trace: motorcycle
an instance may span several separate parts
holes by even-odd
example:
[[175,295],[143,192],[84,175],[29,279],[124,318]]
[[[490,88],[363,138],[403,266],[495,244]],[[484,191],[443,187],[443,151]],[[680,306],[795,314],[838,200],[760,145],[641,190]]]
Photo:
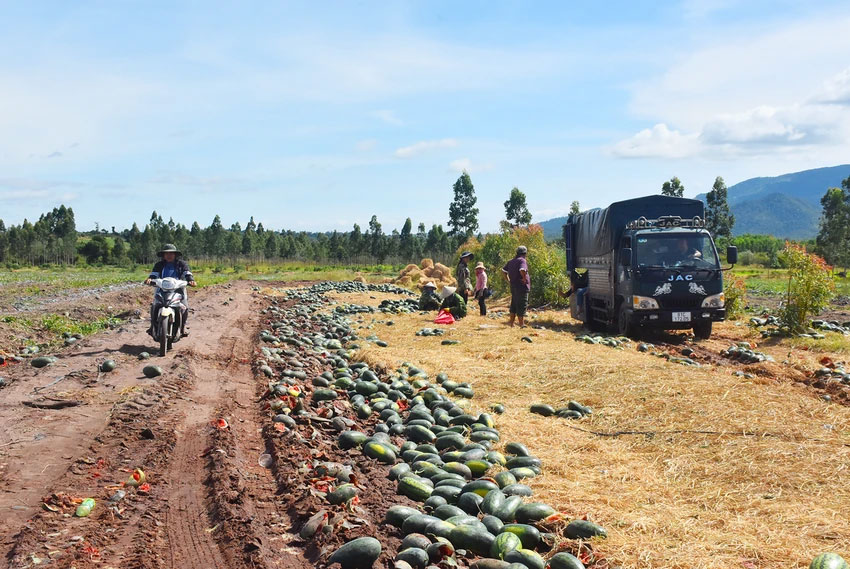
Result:
[[181,292],[188,284],[188,282],[170,277],[151,279],[151,285],[157,288],[154,299],[154,306],[152,328],[152,336],[160,345],[159,356],[165,356],[168,349],[172,348],[173,342],[180,340],[184,314],[188,307],[184,302],[184,296]]

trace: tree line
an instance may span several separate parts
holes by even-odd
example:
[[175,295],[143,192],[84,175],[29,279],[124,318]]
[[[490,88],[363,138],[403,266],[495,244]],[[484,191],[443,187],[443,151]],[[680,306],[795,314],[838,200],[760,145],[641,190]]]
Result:
[[[706,194],[706,204],[705,215],[706,227],[715,238],[731,238],[732,232],[735,220],[728,204],[728,189],[723,178],[718,176],[713,183],[712,190]],[[675,176],[663,183],[661,190],[662,195],[682,198],[685,188],[680,179]]]
[[[196,221],[189,226],[164,218],[154,210],[143,229],[136,222],[128,229],[110,231],[96,227],[95,231],[77,233],[73,209],[63,205],[44,215],[34,224],[26,220],[21,225],[6,227],[0,219],[0,262],[19,265],[72,264],[83,261],[89,264],[147,264],[155,261],[157,252],[163,243],[175,243],[188,258],[231,263],[281,261],[296,261],[349,264],[405,263],[427,257],[449,262],[459,246],[479,231],[477,200],[471,178],[466,171],[453,184],[453,199],[449,207],[448,230],[441,224],[432,224],[430,228],[420,221],[415,227],[411,218],[406,219],[401,229],[387,232],[375,214],[363,227],[355,223],[350,231],[314,232],[269,229],[250,218],[244,227],[238,222],[226,228],[217,214],[206,228]],[[513,187],[505,204],[507,224],[527,225],[531,220],[524,193]]]
[[[238,222],[226,228],[217,214],[206,228],[195,222],[188,226],[163,217],[154,210],[143,229],[135,222],[130,229],[77,232],[73,209],[64,205],[44,214],[34,223],[28,221],[7,227],[0,218],[0,263],[34,266],[45,264],[74,264],[81,261],[90,264],[149,264],[156,260],[156,253],[163,243],[175,243],[188,258],[229,264],[289,261],[359,265],[382,263],[402,264],[428,257],[449,263],[461,245],[475,235],[480,240],[477,199],[471,177],[466,171],[454,182],[447,229],[441,224],[424,225],[407,218],[401,229],[386,232],[375,214],[363,227],[355,222],[350,231],[314,232],[269,229],[250,218],[244,227]],[[721,249],[728,243],[735,243],[742,252],[751,252],[744,260],[775,267],[784,242],[771,236],[743,235],[730,238],[734,220],[727,202],[727,189],[722,177],[717,177],[707,197],[706,214],[707,227],[716,238]],[[832,264],[846,266],[850,261],[850,184],[849,177],[840,188],[830,188],[822,200],[824,210],[816,250]],[[529,226],[532,219],[525,194],[515,186],[504,203],[505,217],[502,228]],[[682,197],[685,185],[674,176],[662,185],[661,194]],[[572,201],[569,213],[579,213],[579,201]]]
[[38,265],[46,263],[61,264],[71,264],[76,262],[78,237],[73,210],[63,205],[43,215],[34,223],[24,220],[21,225],[6,227],[2,219],[0,219],[0,262],[12,261],[28,265]]

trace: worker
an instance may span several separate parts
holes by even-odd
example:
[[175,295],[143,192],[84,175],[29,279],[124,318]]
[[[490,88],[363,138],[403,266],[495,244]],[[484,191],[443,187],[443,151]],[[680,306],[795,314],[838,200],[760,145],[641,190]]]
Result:
[[440,306],[440,311],[448,310],[456,320],[458,320],[466,316],[467,310],[467,306],[464,300],[456,291],[456,287],[444,286],[441,293],[441,296],[443,300]]
[[426,311],[439,310],[442,300],[436,292],[437,287],[434,283],[429,281],[423,287],[422,293],[419,300],[418,305],[419,310]]

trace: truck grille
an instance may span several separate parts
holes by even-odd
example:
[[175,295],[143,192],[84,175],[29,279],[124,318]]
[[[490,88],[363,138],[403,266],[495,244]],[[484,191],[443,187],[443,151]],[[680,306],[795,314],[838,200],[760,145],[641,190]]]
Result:
[[704,297],[700,296],[692,296],[694,297],[680,298],[658,298],[661,308],[668,309],[697,309],[701,308]]

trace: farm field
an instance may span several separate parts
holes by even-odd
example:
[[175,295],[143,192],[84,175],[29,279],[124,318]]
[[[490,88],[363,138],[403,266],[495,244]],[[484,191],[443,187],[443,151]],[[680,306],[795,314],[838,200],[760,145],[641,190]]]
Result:
[[[536,498],[573,518],[586,516],[606,528],[609,536],[580,546],[594,567],[804,567],[821,551],[850,552],[848,465],[850,461],[850,387],[814,377],[825,356],[840,362],[847,338],[830,332],[825,340],[762,339],[746,322],[721,324],[711,340],[694,344],[682,334],[663,334],[643,339],[654,347],[641,353],[635,340],[619,348],[575,341],[586,333],[562,310],[535,311],[526,330],[506,328],[503,301],[495,301],[487,319],[473,313],[438,337],[417,336],[433,316],[352,311],[347,317],[361,339],[354,357],[385,373],[411,363],[433,377],[440,371],[475,388],[469,411],[484,412],[497,402],[505,405],[505,414],[495,416],[502,442],[521,441],[544,462],[542,475],[530,480]],[[115,319],[69,346],[48,342],[44,350],[59,357],[53,365],[37,370],[24,362],[0,367],[6,385],[0,392],[0,540],[9,567],[53,566],[62,567],[319,567],[345,538],[379,534],[385,550],[378,565],[387,567],[400,542],[399,531],[380,522],[389,503],[413,504],[395,494],[383,466],[336,447],[334,430],[317,418],[289,431],[274,429],[263,398],[269,380],[260,373],[260,330],[270,327],[269,306],[298,307],[286,292],[304,284],[236,277],[192,293],[191,333],[167,357],[151,359],[164,373],[156,379],[144,378],[139,353],[155,349],[144,329],[149,289],[100,290],[119,281],[46,291],[29,316],[73,314],[85,303],[74,292],[97,290],[100,311]],[[298,465],[320,456],[353,463],[361,480],[361,502],[353,511],[339,510],[352,523],[332,534],[305,540],[297,536],[319,499],[297,484],[304,479]],[[348,305],[375,307],[400,295],[374,291],[330,292],[326,312]],[[532,403],[564,406],[571,399],[592,407],[594,414],[574,421],[528,413]],[[136,467],[145,470],[150,487],[113,504],[108,501]],[[775,361],[747,364],[721,354],[733,344],[746,341]],[[89,518],[73,518],[74,499],[92,496],[99,505]],[[308,378],[322,372],[321,361],[297,349]],[[6,338],[19,337],[24,324],[0,321]],[[74,406],[49,410],[24,404],[72,400]],[[658,356],[679,357],[687,349],[699,367],[682,365]],[[118,363],[113,373],[97,371],[105,358]],[[38,333],[39,344],[60,331],[56,328]],[[272,467],[260,466],[263,455],[271,456]],[[386,348],[366,339],[373,335],[387,343]]]
[[[69,333],[87,335],[116,325],[121,319],[147,310],[153,292],[141,284],[149,273],[149,268],[86,267],[76,268],[24,269],[0,272],[0,354],[20,346],[37,345],[56,347],[63,344],[63,334]],[[362,278],[374,281],[387,278],[397,272],[394,267],[382,266],[355,268],[351,267],[302,264],[266,265],[223,267],[201,262],[192,265],[199,289],[238,280],[305,282]]]

